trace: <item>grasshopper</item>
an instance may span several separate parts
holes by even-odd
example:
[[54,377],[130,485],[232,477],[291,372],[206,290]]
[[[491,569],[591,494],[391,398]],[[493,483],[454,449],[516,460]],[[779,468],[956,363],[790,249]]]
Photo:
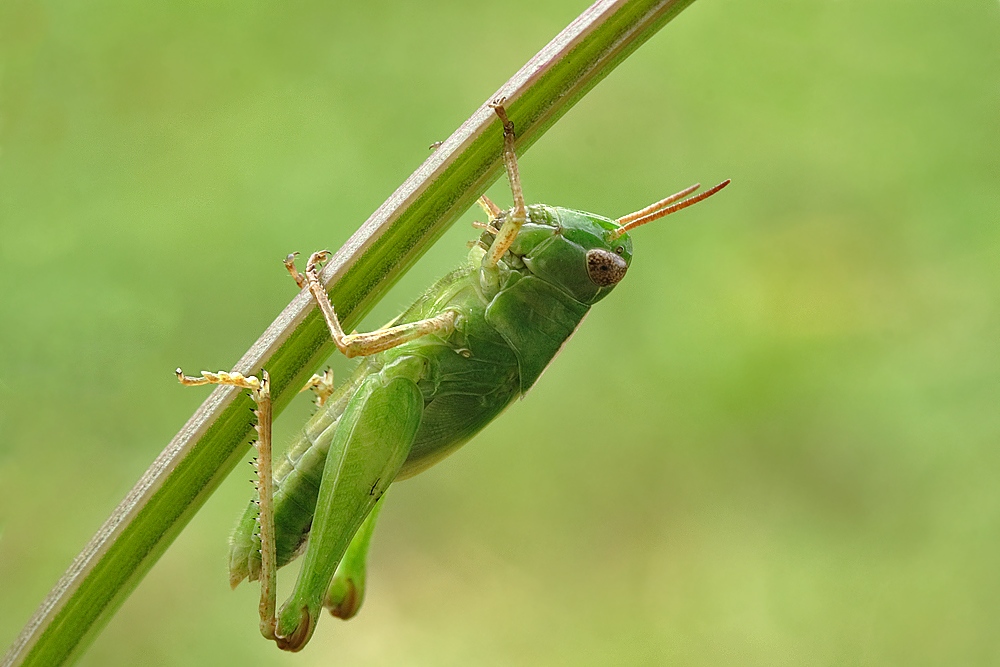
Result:
[[[463,266],[443,277],[390,324],[373,332],[345,334],[317,272],[330,253],[326,250],[311,255],[302,274],[296,269],[294,253],[284,263],[300,288],[308,288],[322,312],[337,348],[348,357],[363,357],[355,372],[336,389],[330,371],[309,381],[320,407],[272,472],[270,395],[266,370],[259,377],[223,372],[186,376],[177,368],[178,379],[185,385],[222,384],[249,389],[257,405],[257,497],[247,506],[231,538],[230,581],[234,587],[244,580],[261,580],[260,627],[263,636],[289,652],[301,650],[313,634],[322,608],[345,620],[357,614],[365,592],[365,562],[374,527],[388,486],[427,469],[464,444],[532,386],[593,305],[607,295],[625,276],[633,256],[629,231],[705,199],[727,186],[728,180],[696,196],[697,184],[617,220],[569,209],[544,205],[525,206],[514,148],[514,128],[500,98],[491,104],[503,127],[503,159],[514,203],[506,212],[485,196],[478,199],[490,222],[476,224],[482,231]],[[276,570],[304,552],[303,564],[291,596],[276,613]]]

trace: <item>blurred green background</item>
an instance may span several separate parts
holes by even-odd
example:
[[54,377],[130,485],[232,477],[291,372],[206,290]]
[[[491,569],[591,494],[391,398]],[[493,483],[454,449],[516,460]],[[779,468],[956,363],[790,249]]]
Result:
[[[255,586],[227,589],[226,536],[251,491],[248,467],[230,475],[92,646],[80,664],[749,665],[983,665],[1000,663],[1000,116],[1000,4],[938,0],[699,0],[592,91],[523,157],[522,174],[528,199],[619,216],[692,183],[734,178],[734,185],[708,203],[635,233],[636,257],[627,280],[599,307],[531,394],[458,454],[392,492],[374,541],[366,607],[352,623],[326,619],[303,654],[285,656],[258,636]],[[172,369],[229,368],[296,292],[279,262],[288,251],[336,247],[495,89],[586,6],[584,2],[422,3],[66,3],[6,0],[0,4],[0,649],[8,645],[68,564],[208,392],[177,387]],[[376,327],[465,255],[471,212],[400,283],[364,324]],[[279,447],[312,409],[304,396],[276,424]],[[510,198],[501,182],[490,191],[504,205]]]

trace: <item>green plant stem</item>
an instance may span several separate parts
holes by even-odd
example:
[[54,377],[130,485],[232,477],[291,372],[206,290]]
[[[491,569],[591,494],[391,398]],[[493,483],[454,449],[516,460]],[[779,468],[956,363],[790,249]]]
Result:
[[[501,96],[518,133],[517,149],[520,154],[597,82],[693,0],[620,0],[597,2],[577,18],[507,82],[419,167],[326,264],[322,277],[345,326],[349,331],[385,292],[500,174],[502,129],[487,103]],[[250,398],[237,389],[217,387],[175,436],[62,576],[4,657],[2,665],[62,665],[79,656],[206,499],[245,454],[252,431]],[[267,368],[277,415],[334,348],[326,328],[307,291],[299,293],[233,368],[247,375]]]

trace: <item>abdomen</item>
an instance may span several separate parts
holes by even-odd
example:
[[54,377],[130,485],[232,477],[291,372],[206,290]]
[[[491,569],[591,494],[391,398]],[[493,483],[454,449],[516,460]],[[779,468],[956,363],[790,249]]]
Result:
[[428,343],[420,346],[420,354],[429,360],[430,375],[421,385],[425,398],[425,406],[421,423],[409,455],[396,479],[405,479],[435,464],[470,439],[503,411],[519,394],[519,376],[517,359],[512,349],[484,320],[482,307],[466,310],[456,329],[446,342]]

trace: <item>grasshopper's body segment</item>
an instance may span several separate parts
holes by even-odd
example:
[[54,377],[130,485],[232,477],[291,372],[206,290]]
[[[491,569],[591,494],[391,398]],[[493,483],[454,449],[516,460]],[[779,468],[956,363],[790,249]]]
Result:
[[[588,311],[611,287],[598,288],[586,274],[576,277],[576,295],[532,273],[530,265],[543,272],[569,263],[585,268],[585,249],[570,239],[581,234],[585,243],[595,242],[594,229],[616,228],[612,221],[569,210],[542,206],[528,207],[529,217],[511,251],[510,264],[502,260],[496,266],[497,286],[484,291],[479,275],[484,251],[477,245],[471,250],[468,264],[444,277],[393,323],[423,320],[449,309],[458,313],[453,330],[449,335],[429,335],[365,358],[309,422],[275,471],[275,511],[277,562],[279,567],[293,559],[308,534],[323,473],[322,465],[345,408],[369,376],[398,377],[415,365],[420,369],[413,379],[423,398],[421,422],[407,456],[395,479],[406,479],[440,461],[484,427],[517,397],[527,391]],[[232,538],[231,584],[259,578],[260,544],[256,532],[257,504],[250,503]],[[626,266],[631,257],[631,242],[626,238],[618,242]]]
[[[248,505],[231,539],[230,580],[233,587],[244,579],[262,579],[261,632],[287,650],[299,650],[310,639],[321,607],[344,619],[356,614],[364,595],[364,561],[383,493],[393,481],[403,480],[435,464],[471,438],[532,386],[590,309],[624,277],[633,256],[628,230],[707,197],[729,182],[676,204],[693,188],[616,221],[589,213],[542,205],[524,206],[513,149],[513,126],[499,102],[494,107],[504,126],[504,157],[515,205],[504,213],[485,198],[480,202],[491,217],[464,266],[444,277],[387,327],[369,334],[344,334],[315,272],[325,253],[314,254],[303,277],[286,261],[297,282],[313,291],[341,351],[365,357],[350,377],[326,399],[273,473],[273,498],[262,483],[260,497]],[[274,611],[274,570],[295,558],[305,549],[305,559],[293,593],[277,615]],[[215,382],[234,384],[226,374],[206,374],[205,380],[180,377],[188,384]],[[269,462],[262,454],[258,469],[262,481],[272,479]]]

